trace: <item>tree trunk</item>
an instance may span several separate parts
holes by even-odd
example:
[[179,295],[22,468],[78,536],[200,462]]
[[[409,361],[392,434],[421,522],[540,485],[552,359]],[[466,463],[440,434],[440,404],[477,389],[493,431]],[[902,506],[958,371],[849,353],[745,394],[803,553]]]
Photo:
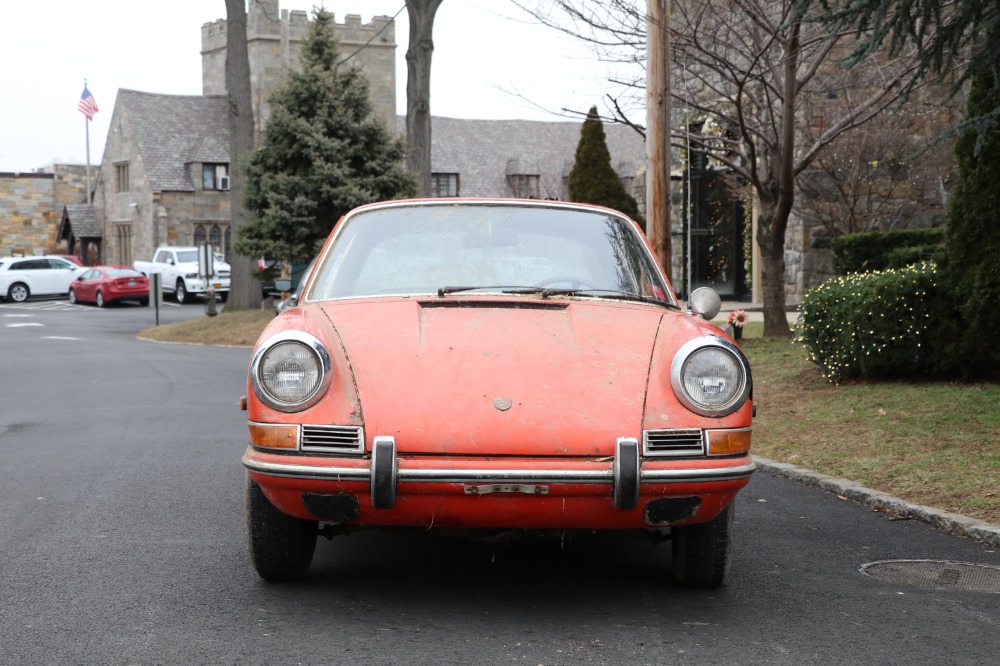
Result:
[[[227,18],[227,53],[225,74],[229,103],[230,157],[230,213],[232,236],[236,238],[244,224],[249,221],[249,214],[243,204],[243,192],[245,180],[245,162],[254,146],[254,127],[249,60],[247,42],[247,19],[245,9],[245,0],[226,0]],[[260,307],[262,297],[260,284],[253,276],[255,259],[232,252],[231,258],[231,286],[227,310],[241,310],[256,309]]]
[[406,55],[407,67],[407,102],[406,125],[408,153],[407,168],[416,176],[420,187],[419,194],[422,198],[431,196],[431,135],[430,90],[431,59],[433,50],[433,25],[435,14],[442,0],[405,0],[409,22],[409,42]]
[[760,201],[761,210],[759,215],[757,240],[761,250],[761,274],[763,298],[764,337],[787,338],[791,337],[791,330],[788,324],[785,306],[785,269],[784,242],[787,214],[783,222],[777,218],[774,202]]

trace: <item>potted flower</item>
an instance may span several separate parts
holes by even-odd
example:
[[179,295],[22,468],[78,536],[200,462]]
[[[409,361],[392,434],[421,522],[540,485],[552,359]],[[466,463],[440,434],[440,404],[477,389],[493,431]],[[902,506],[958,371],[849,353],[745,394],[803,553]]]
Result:
[[732,337],[737,340],[742,338],[743,327],[748,320],[748,313],[744,310],[734,310],[730,312],[727,321],[731,328],[732,332]]

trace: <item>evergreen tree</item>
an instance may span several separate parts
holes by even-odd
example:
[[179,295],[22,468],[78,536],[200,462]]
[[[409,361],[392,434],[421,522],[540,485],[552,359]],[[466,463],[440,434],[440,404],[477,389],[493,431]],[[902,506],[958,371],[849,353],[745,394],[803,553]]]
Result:
[[[954,295],[966,328],[964,355],[970,367],[1000,369],[1000,346],[992,339],[1000,330],[1000,243],[1000,222],[997,217],[1000,202],[1000,126],[984,132],[969,128],[957,142],[955,150],[958,166],[958,174],[949,204],[946,231],[950,271],[954,281]],[[992,74],[987,72],[973,78],[968,99],[968,118],[983,117],[1000,110],[1000,95]]]
[[245,202],[254,219],[242,229],[236,240],[237,251],[250,256],[261,256],[288,262],[306,263],[314,256],[338,219],[352,208],[370,202],[409,197],[416,192],[416,184],[405,168],[405,143],[390,134],[381,118],[374,115],[366,77],[357,67],[338,65],[339,55],[333,29],[333,14],[317,8],[301,53],[301,70],[289,73],[288,81],[269,98],[271,110],[261,144],[247,164]]
[[569,199],[574,202],[597,204],[622,212],[638,222],[643,223],[635,199],[626,192],[618,176],[612,167],[610,154],[606,142],[606,135],[596,107],[591,107],[587,117],[582,126],[581,137],[576,150],[575,161],[569,175]]

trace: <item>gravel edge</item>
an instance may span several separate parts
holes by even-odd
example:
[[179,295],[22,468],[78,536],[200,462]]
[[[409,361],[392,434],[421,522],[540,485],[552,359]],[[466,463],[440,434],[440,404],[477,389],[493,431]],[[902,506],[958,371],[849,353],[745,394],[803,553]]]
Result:
[[753,456],[759,470],[845,497],[873,510],[892,512],[902,517],[918,520],[950,533],[970,538],[992,547],[1000,547],[1000,526],[962,515],[904,501],[882,492],[870,489],[850,480],[830,476],[807,469],[757,456]]

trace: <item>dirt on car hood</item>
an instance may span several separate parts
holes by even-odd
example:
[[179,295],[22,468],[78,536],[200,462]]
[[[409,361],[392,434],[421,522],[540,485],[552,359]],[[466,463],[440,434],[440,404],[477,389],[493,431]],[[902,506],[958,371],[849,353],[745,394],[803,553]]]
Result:
[[538,299],[462,299],[451,297],[328,302],[320,305],[341,340],[357,386],[367,436],[394,435],[400,453],[480,455],[612,455],[618,437],[640,435],[651,357],[664,308],[610,301]]

